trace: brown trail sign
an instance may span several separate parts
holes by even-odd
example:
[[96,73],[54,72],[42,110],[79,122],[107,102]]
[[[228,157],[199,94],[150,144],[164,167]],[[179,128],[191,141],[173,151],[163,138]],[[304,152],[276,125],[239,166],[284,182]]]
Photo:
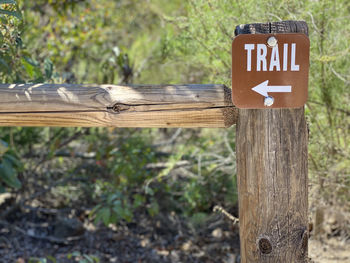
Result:
[[263,34],[245,35],[243,34],[236,37],[233,42],[232,47],[232,96],[234,105],[240,108],[293,108],[302,107],[306,103],[308,92],[309,50],[309,38],[304,34]]
[[[69,126],[148,127],[228,127],[237,122],[236,143],[241,251],[241,263],[269,262],[278,263],[307,262],[308,233],[307,222],[308,199],[307,194],[308,181],[307,172],[307,129],[302,106],[305,102],[307,94],[307,80],[308,54],[299,55],[299,50],[308,49],[307,38],[300,34],[308,34],[306,22],[290,21],[273,23],[242,25],[236,28],[236,34],[263,34],[249,37],[240,36],[234,41],[233,67],[243,68],[245,75],[233,71],[233,101],[243,108],[265,108],[263,109],[238,109],[232,104],[230,90],[222,85],[124,86],[102,85],[0,84],[0,126]],[[266,46],[276,46],[276,40],[279,45],[276,49]],[[268,106],[274,96],[273,107]],[[286,109],[272,109],[275,107],[289,107]],[[242,94],[235,89],[244,88]],[[283,74],[274,79],[274,74]],[[298,80],[300,73],[302,79]]]

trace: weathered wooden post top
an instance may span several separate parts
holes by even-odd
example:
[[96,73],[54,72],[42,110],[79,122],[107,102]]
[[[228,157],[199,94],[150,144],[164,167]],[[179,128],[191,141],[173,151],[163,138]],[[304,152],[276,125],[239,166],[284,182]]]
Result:
[[0,84],[0,126],[58,126],[65,127],[74,126],[89,127],[94,126],[119,127],[229,127],[236,123],[237,178],[238,182],[241,253],[241,262],[247,263],[262,262],[284,263],[293,262],[307,262],[308,235],[307,222],[308,199],[307,148],[308,136],[303,107],[307,99],[309,52],[308,28],[305,22],[295,21],[281,21],[283,22],[244,25],[237,26],[235,38],[232,45],[232,90],[222,85],[146,85],[140,86],[41,84]]

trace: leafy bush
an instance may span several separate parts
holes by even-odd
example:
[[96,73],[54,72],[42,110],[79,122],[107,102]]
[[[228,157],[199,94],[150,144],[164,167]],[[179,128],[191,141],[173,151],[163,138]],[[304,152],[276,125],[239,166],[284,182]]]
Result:
[[5,192],[5,187],[9,187],[13,188],[18,189],[21,187],[21,183],[18,178],[18,171],[22,168],[22,164],[21,163],[17,157],[14,152],[10,151],[8,146],[6,142],[0,140],[0,193]]
[[[95,183],[94,200],[98,199],[98,204],[93,211],[92,216],[95,216],[95,222],[101,221],[106,224],[119,222],[121,220],[132,221],[134,210],[146,204],[147,196],[142,190],[142,186],[146,180],[152,178],[153,174],[149,172],[145,171],[145,165],[156,160],[154,152],[149,145],[149,139],[145,132],[142,134],[146,135],[141,137],[138,133],[130,135],[126,130],[122,133],[127,137],[121,136],[122,137],[109,134],[104,134],[107,138],[107,145],[103,140],[97,143],[101,145],[100,150],[97,155],[97,164],[103,167],[107,173],[106,178],[102,178],[96,179]],[[95,141],[95,136],[90,135],[92,140]]]

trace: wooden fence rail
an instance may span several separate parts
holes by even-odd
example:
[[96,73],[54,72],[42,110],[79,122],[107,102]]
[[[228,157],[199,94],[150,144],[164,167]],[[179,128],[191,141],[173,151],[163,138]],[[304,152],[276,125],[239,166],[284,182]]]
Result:
[[233,105],[231,99],[231,90],[223,85],[151,85],[129,86],[101,85],[38,84],[37,84],[0,84],[0,126],[54,126],[67,127],[72,126],[90,127],[97,126],[120,127],[229,127],[236,122],[237,110]]

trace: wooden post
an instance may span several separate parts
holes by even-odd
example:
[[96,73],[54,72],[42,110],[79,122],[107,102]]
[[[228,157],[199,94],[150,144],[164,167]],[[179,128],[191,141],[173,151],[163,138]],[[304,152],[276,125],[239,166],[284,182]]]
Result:
[[[299,262],[307,262],[308,236],[308,169],[307,165],[308,155],[307,147],[308,137],[307,127],[304,116],[304,108],[297,109],[261,109],[255,110],[241,109],[238,113],[236,145],[237,157],[237,171],[238,179],[241,258],[241,263],[268,262],[280,263]],[[243,25],[237,26],[235,33],[240,34],[269,33],[308,33],[307,23],[297,21],[283,21],[283,22]]]

